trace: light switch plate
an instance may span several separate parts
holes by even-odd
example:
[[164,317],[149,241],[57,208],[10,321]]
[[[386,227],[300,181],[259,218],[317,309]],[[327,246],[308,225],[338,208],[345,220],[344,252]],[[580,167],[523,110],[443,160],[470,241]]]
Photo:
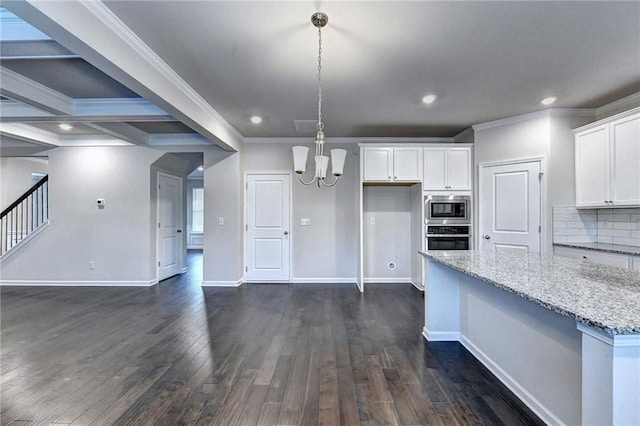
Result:
[[311,225],[311,221],[310,218],[301,218],[301,226],[309,226]]

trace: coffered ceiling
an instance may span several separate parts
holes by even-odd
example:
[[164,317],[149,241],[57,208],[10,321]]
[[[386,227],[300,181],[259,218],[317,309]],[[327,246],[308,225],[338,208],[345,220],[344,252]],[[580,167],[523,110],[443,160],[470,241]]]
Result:
[[[326,1],[273,2],[269,1],[18,1],[2,1],[2,113],[1,132],[5,146],[26,142],[39,146],[85,144],[213,144],[234,151],[245,138],[308,137],[312,132],[296,132],[295,120],[314,120],[317,116],[317,31],[310,23],[310,15],[319,10],[329,14],[329,23],[323,30],[323,114],[327,138],[451,138],[471,125],[544,109],[539,99],[552,94],[559,97],[553,108],[595,108],[640,91],[640,2],[576,1],[444,1]],[[431,106],[420,101],[427,92],[438,95]],[[55,126],[65,121],[74,127],[66,132]],[[254,114],[264,118],[258,126],[249,121]]]

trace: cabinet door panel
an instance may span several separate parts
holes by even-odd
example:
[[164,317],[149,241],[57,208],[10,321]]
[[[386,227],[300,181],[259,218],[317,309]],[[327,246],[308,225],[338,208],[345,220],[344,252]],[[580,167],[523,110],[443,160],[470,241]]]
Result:
[[422,173],[422,148],[404,148],[400,147],[394,149],[394,181],[419,181]]
[[610,253],[596,251],[578,248],[555,246],[554,249],[554,254],[559,256],[589,261],[594,263],[611,266],[622,267],[620,268],[630,269],[630,256],[622,254]]
[[424,190],[444,190],[447,184],[446,179],[446,158],[447,152],[446,148],[424,148],[424,177],[423,186]]
[[393,165],[392,160],[392,148],[364,148],[364,172],[363,179],[366,181],[391,181],[391,170]]
[[606,201],[611,199],[610,192],[609,143],[608,126],[601,126],[584,133],[576,135],[576,207],[603,206],[608,206]]
[[612,129],[611,133],[613,138],[612,143],[612,183],[613,187],[612,194],[614,205],[640,205],[640,117],[636,117],[631,119],[622,120],[618,122],[612,123]]
[[471,184],[470,168],[471,160],[471,150],[468,148],[449,148],[448,175],[449,176],[448,183],[449,189],[456,190],[471,190]]

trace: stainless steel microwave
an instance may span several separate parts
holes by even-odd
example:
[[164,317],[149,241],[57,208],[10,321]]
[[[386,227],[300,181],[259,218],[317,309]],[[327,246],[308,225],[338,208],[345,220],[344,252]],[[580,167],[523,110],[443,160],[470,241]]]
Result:
[[470,209],[470,196],[430,196],[425,196],[425,219],[428,224],[471,224]]

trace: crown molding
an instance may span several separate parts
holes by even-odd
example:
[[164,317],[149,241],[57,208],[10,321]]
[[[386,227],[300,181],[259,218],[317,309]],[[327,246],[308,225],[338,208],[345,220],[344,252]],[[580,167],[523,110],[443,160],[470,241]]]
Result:
[[484,130],[491,128],[504,126],[539,118],[562,117],[595,117],[595,109],[582,109],[560,108],[551,108],[547,109],[523,114],[496,120],[472,125],[472,129],[475,131]]
[[600,117],[616,113],[622,111],[640,106],[640,92],[628,96],[618,100],[602,106],[596,109],[596,116]]
[[[433,143],[454,143],[453,138],[437,137],[422,137],[418,138],[394,137],[326,137],[326,144],[354,144],[367,143],[390,144],[410,144]],[[314,137],[269,137],[261,138],[257,137],[255,138],[245,138],[242,144],[296,144],[301,145],[314,143]]]
[[468,127],[454,136],[453,141],[457,143],[462,143],[469,142],[464,140],[465,138],[470,137],[473,141],[474,134],[474,130],[472,127]]

